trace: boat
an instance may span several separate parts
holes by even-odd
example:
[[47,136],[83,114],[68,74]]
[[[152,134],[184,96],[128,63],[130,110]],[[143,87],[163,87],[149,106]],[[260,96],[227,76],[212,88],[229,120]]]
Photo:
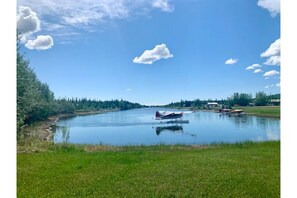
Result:
[[245,116],[246,114],[243,109],[234,109],[236,110],[228,109],[221,109],[219,110],[220,116],[223,115],[228,115],[229,117],[234,116],[240,117],[241,116]]
[[244,116],[247,114],[241,109],[236,109],[231,111],[230,110],[229,116],[234,116],[241,117],[239,116]]
[[219,115],[227,115],[233,110],[231,109],[221,109],[218,111],[222,114]]

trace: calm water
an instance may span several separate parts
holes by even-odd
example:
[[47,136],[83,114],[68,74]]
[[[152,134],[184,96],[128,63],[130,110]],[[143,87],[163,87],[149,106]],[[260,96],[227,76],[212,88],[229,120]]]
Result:
[[153,119],[154,115],[157,110],[164,110],[179,111],[174,109],[154,108],[139,109],[85,116],[79,116],[65,120],[62,120],[57,123],[56,130],[54,137],[54,142],[63,142],[79,144],[94,144],[117,145],[143,145],[166,144],[199,144],[222,143],[220,142],[230,143],[246,141],[255,141],[280,140],[280,120],[278,119],[253,116],[235,117],[222,116],[218,113],[200,111],[195,113],[185,112],[184,119],[189,120],[189,124],[163,124]]

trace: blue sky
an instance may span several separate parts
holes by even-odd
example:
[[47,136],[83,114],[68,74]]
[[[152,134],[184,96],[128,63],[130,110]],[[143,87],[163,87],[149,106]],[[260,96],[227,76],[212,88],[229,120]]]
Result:
[[80,0],[75,2],[64,0],[57,2],[49,0],[19,0],[17,4],[18,8],[17,24],[18,30],[22,32],[22,50],[26,55],[40,80],[48,84],[57,97],[84,97],[104,100],[115,99],[123,99],[144,104],[164,104],[185,99],[218,99],[227,98],[235,92],[250,93],[254,94],[259,91],[264,91],[269,94],[280,93],[280,19],[279,0],[226,0],[222,1],[208,0],[190,0],[186,1],[176,0],[146,0],[132,1],[128,0],[112,1],[105,0],[97,1]]

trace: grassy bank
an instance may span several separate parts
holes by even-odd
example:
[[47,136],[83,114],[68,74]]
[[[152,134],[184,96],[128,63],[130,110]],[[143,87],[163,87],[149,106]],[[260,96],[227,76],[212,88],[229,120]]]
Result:
[[140,197],[183,197],[187,196],[194,197],[280,197],[280,141],[277,142],[247,143],[228,145],[214,145],[201,147],[183,146],[160,146],[138,147],[115,147],[93,146],[53,145],[48,147],[48,151],[35,153],[17,153],[17,189],[18,197]]
[[247,114],[251,115],[262,116],[271,117],[280,118],[280,106],[253,106],[249,107],[233,107],[233,109],[243,109]]

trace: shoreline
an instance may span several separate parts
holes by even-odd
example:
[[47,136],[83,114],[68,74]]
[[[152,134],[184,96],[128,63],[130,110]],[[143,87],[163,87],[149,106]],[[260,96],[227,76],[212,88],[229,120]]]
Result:
[[37,139],[37,140],[50,142],[52,141],[53,133],[53,128],[60,119],[66,119],[72,117],[81,116],[85,116],[113,112],[119,111],[119,109],[113,109],[111,110],[89,111],[75,112],[73,113],[61,114],[50,116],[46,120],[37,122],[32,126],[25,126],[24,129],[23,133],[24,136],[33,137],[33,139]]
[[[281,115],[262,114],[261,113],[249,112],[246,111],[247,108],[258,108],[256,107],[240,107],[234,108],[233,106],[232,110],[233,108],[236,109],[243,109],[247,115],[251,116],[255,116],[271,118],[275,118],[280,119],[281,117]],[[197,112],[199,111],[208,112],[221,113],[217,110],[213,109],[201,109],[191,108],[193,109],[186,107],[182,107],[184,108],[177,108],[180,110],[190,111]],[[279,106],[274,106],[268,107],[270,106],[265,106],[265,108],[275,108],[279,107],[280,108]],[[259,106],[260,109],[263,106]]]

